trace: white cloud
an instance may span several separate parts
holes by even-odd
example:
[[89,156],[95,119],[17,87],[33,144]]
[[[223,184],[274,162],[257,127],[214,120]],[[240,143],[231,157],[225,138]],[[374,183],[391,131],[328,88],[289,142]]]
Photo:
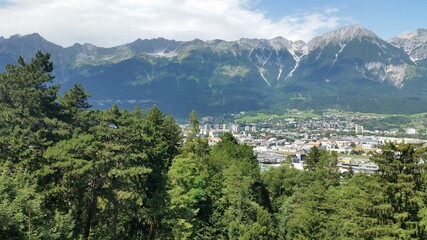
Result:
[[195,38],[199,38],[204,40],[213,39],[235,40],[243,37],[250,38],[270,38],[281,36],[293,40],[309,40],[321,31],[333,29],[342,23],[345,19],[338,16],[338,8],[327,8],[313,12],[298,13],[291,16],[285,16],[277,20],[272,20],[265,12],[254,10],[248,7],[255,5],[253,0],[110,0],[9,0],[9,4],[0,8],[0,35],[9,36],[17,33],[22,34],[38,32],[48,40],[64,46],[68,46],[76,42],[82,43],[89,42],[99,46],[112,46],[127,43],[139,38],[152,38],[161,37],[179,40],[191,40]]

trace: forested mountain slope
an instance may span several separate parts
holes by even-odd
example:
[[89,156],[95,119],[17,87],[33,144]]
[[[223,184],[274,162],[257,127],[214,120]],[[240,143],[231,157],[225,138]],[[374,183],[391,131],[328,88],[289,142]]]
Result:
[[114,103],[132,110],[134,106],[149,107],[155,104],[165,111],[183,117],[194,108],[203,115],[252,110],[267,110],[278,111],[288,108],[341,108],[347,110],[378,112],[410,113],[427,111],[427,73],[425,64],[427,53],[425,45],[426,31],[421,29],[414,33],[409,33],[392,39],[388,42],[381,39],[372,32],[357,25],[351,25],[315,38],[307,43],[300,41],[293,42],[281,37],[268,40],[264,39],[242,39],[235,41],[214,40],[210,41],[195,40],[186,42],[162,39],[141,40],[115,47],[107,48],[98,47],[90,44],[76,44],[65,48],[49,42],[37,34],[0,38],[0,67],[4,67],[6,63],[15,62],[21,54],[27,60],[38,50],[50,53],[55,64],[54,68],[55,82],[62,84],[63,90],[68,89],[76,83],[80,84],[92,93],[91,102],[95,108],[108,108]]

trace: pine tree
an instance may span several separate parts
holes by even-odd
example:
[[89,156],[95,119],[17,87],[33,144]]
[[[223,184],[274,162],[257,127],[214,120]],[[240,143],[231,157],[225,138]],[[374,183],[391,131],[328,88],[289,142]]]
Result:
[[56,85],[47,85],[52,81],[53,77],[51,73],[53,69],[53,65],[50,59],[50,55],[37,52],[35,57],[27,64],[22,57],[18,59],[18,65],[7,65],[5,71],[0,74],[0,120],[0,156],[2,160],[16,163],[19,162],[26,165],[27,168],[36,169],[42,161],[40,160],[41,154],[48,146],[52,144],[52,140],[57,139],[58,132],[54,132],[57,128],[58,122],[56,118],[59,114],[59,107],[56,100],[59,87]]
[[378,164],[379,169],[378,174],[384,189],[383,194],[385,201],[390,204],[392,212],[388,215],[383,216],[379,221],[384,222],[392,222],[393,229],[392,237],[405,239],[412,238],[422,239],[426,237],[426,233],[423,228],[420,228],[420,211],[423,207],[425,203],[426,193],[426,186],[423,176],[426,172],[426,165],[424,161],[425,153],[425,148],[410,144],[402,144],[396,145],[392,143],[381,146],[381,153],[376,153],[371,159]]

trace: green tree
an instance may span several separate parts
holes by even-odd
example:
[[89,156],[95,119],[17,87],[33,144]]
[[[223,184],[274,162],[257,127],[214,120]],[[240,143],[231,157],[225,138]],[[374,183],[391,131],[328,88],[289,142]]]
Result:
[[141,238],[145,234],[132,227],[134,220],[144,221],[144,216],[140,216],[137,209],[141,209],[147,199],[145,190],[148,186],[148,175],[153,171],[149,166],[147,153],[142,151],[145,145],[142,129],[143,121],[142,114],[138,111],[130,113],[126,111],[120,111],[116,105],[109,110],[95,113],[95,121],[86,134],[78,134],[69,139],[61,141],[49,148],[45,155],[49,163],[42,172],[44,180],[55,183],[50,185],[46,190],[52,206],[56,206],[63,211],[71,210],[77,223],[74,229],[74,236],[86,239],[91,236],[95,238],[103,238],[108,237],[114,239],[118,237],[132,239],[136,237]]
[[102,160],[97,157],[97,153],[101,150],[102,144],[91,135],[79,135],[69,140],[63,140],[47,150],[45,156],[51,164],[46,166],[40,174],[46,179],[50,179],[51,183],[50,186],[45,186],[46,194],[49,200],[48,208],[55,208],[66,213],[70,210],[76,222],[76,225],[73,230],[73,236],[88,239],[97,210],[98,198],[102,189],[103,183],[105,176],[102,172],[103,171]]
[[267,229],[271,223],[271,217],[267,209],[269,208],[269,199],[268,194],[261,180],[260,171],[256,158],[250,146],[238,144],[237,140],[229,133],[225,133],[218,144],[213,147],[206,163],[209,182],[206,190],[208,194],[209,210],[209,217],[205,226],[205,237],[223,236],[223,238],[240,239],[265,239],[271,237],[270,233]]
[[190,114],[189,120],[191,129],[190,133],[193,135],[197,135],[199,132],[199,128],[200,124],[198,118],[197,112],[194,109]]
[[283,165],[283,166],[272,168],[262,174],[262,180],[266,186],[268,190],[272,207],[272,211],[276,213],[279,211],[285,201],[290,197],[294,195],[296,191],[300,188],[309,186],[315,179],[315,175],[312,173],[304,172],[297,169],[293,168],[288,165]]
[[173,224],[172,229],[173,229],[172,233],[175,239],[194,239],[195,235],[200,227],[201,222],[198,218],[198,214],[203,203],[206,199],[206,178],[201,171],[199,166],[198,159],[194,156],[190,156],[186,158],[175,158],[170,169],[168,175],[169,175],[170,189],[168,192],[171,200],[170,206],[174,218],[171,224]]
[[53,69],[53,65],[50,59],[50,55],[37,52],[35,57],[27,64],[22,57],[18,59],[18,65],[7,65],[5,71],[0,74],[0,119],[3,119],[0,123],[0,158],[6,161],[25,164],[27,168],[36,169],[41,162],[41,154],[53,141],[59,137],[56,131],[58,123],[56,119],[59,113],[59,109],[57,101],[58,85],[47,85],[52,81],[53,77],[51,73]]
[[392,228],[393,232],[392,237],[404,239],[422,239],[427,237],[424,229],[420,227],[420,211],[424,207],[426,196],[426,182],[423,176],[426,172],[426,165],[424,160],[426,155],[426,149],[417,145],[409,144],[402,144],[396,145],[391,143],[381,146],[381,153],[376,153],[372,156],[372,160],[378,165],[379,169],[378,173],[383,189],[384,202],[388,203],[391,211],[389,215],[382,216],[378,221],[385,222],[393,222]]
[[37,185],[35,179],[28,172],[21,169],[16,169],[9,165],[0,168],[0,239],[71,239],[72,235],[72,228],[75,222],[66,214],[60,214],[57,212],[50,214],[46,213],[43,207],[44,199],[43,195],[37,191]]
[[305,188],[302,188],[298,191],[284,203],[280,212],[281,216],[279,224],[280,224],[280,237],[283,239],[325,239],[324,235],[325,225],[331,213],[334,209],[330,206],[326,200],[326,197],[328,188],[322,182],[316,181]]
[[208,143],[206,139],[203,139],[197,136],[197,135],[199,131],[199,124],[198,117],[197,113],[193,110],[190,114],[189,120],[190,129],[187,138],[185,139],[185,143],[183,144],[182,151],[184,155],[187,154],[192,153],[198,155],[199,157],[207,155],[209,151]]
[[[145,114],[138,110],[131,112],[121,110],[116,106],[104,111],[88,111],[89,105],[87,101],[88,95],[80,85],[76,85],[62,96],[58,96],[58,86],[51,84],[53,65],[48,54],[38,53],[28,64],[21,57],[16,65],[8,65],[0,78],[0,169],[3,173],[1,187],[0,221],[2,225],[1,236],[7,238],[13,235],[18,238],[47,239],[106,239],[145,239],[164,238],[170,236],[169,228],[163,222],[169,212],[166,207],[169,200],[167,192],[168,172],[173,160],[180,152],[182,142],[180,130],[172,116],[164,116],[156,106]],[[3,172],[5,168],[13,170]]]
[[339,181],[340,174],[337,166],[338,156],[336,152],[328,152],[327,150],[318,148],[313,146],[307,154],[307,158],[303,169],[310,171],[315,172],[320,176],[321,180],[327,182],[327,184],[333,184],[338,185]]
[[87,113],[84,111],[88,109],[92,106],[88,103],[88,99],[91,95],[85,91],[81,84],[75,84],[74,87],[65,92],[64,95],[59,97],[62,118],[67,122],[72,124],[74,128],[75,127],[81,127],[82,122],[81,121],[82,116],[81,115]]
[[139,221],[140,228],[145,229],[146,239],[153,239],[162,236],[162,234],[167,234],[167,226],[162,224],[162,219],[164,219],[167,213],[168,194],[167,193],[168,172],[174,157],[179,154],[179,150],[182,144],[181,133],[180,129],[171,116],[165,117],[163,113],[155,106],[147,112],[141,125],[141,133],[143,138],[144,146],[140,151],[147,156],[146,166],[152,170],[147,176],[149,184],[145,190],[146,200],[143,204],[143,211],[140,211],[143,216],[144,221]]
[[63,96],[61,97],[60,98],[60,103],[64,110],[68,111],[70,115],[76,114],[75,113],[79,110],[85,110],[90,108],[91,106],[87,101],[90,96],[90,94],[85,91],[81,84],[75,84],[72,88],[65,92]]

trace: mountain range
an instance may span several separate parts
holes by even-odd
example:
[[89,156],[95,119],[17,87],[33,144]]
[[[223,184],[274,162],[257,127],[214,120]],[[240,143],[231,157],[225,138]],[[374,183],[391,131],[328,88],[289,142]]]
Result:
[[242,39],[235,41],[211,40],[176,41],[161,38],[146,40],[139,39],[131,43],[109,48],[98,47],[91,44],[76,44],[65,48],[48,41],[36,33],[23,36],[15,35],[8,38],[0,37],[0,68],[3,69],[7,63],[16,63],[19,56],[29,59],[39,50],[50,53],[54,64],[55,83],[60,83],[63,90],[77,83],[81,83],[92,95],[91,102],[95,108],[109,107],[114,103],[130,108],[137,106],[146,107],[155,104],[165,111],[180,116],[186,116],[193,108],[203,115],[245,111],[282,111],[289,108],[310,109],[336,108],[354,111],[388,113],[404,113],[427,112],[427,28],[404,33],[387,41],[380,38],[373,32],[357,25],[350,25],[314,38],[308,42],[288,40],[282,37],[271,39]]

